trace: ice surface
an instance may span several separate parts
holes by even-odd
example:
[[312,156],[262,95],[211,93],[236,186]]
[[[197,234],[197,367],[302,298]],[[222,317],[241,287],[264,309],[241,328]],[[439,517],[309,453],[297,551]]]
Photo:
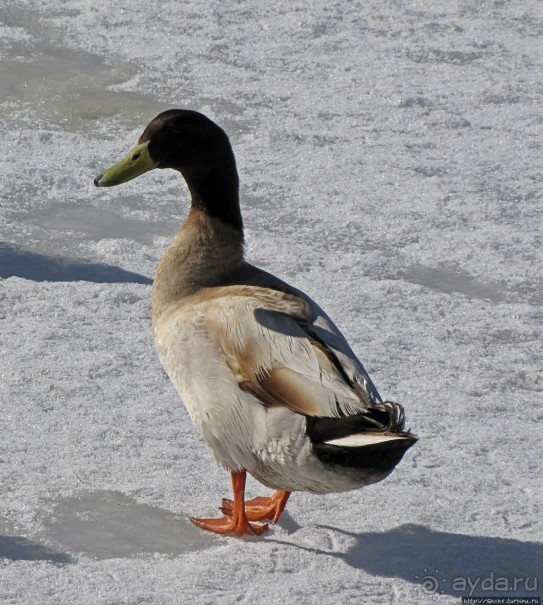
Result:
[[45,540],[58,546],[62,551],[104,559],[157,553],[172,556],[216,546],[218,541],[213,535],[201,532],[185,517],[175,515],[159,508],[138,503],[124,494],[112,491],[101,491],[85,493],[56,502],[43,521],[44,529],[41,535]]
[[65,47],[50,42],[48,31],[41,31],[37,22],[28,22],[28,15],[21,14],[20,19],[31,26],[34,34],[38,34],[31,53],[19,43],[6,51],[0,61],[0,77],[2,81],[2,95],[6,101],[18,104],[29,104],[34,108],[39,119],[53,119],[67,130],[84,127],[85,121],[102,119],[121,115],[128,107],[142,116],[158,112],[166,108],[165,104],[145,95],[132,92],[109,90],[114,86],[136,75],[138,67],[127,62],[116,61],[106,62],[103,56],[82,50]]
[[493,283],[485,283],[464,271],[439,267],[409,266],[399,271],[395,278],[403,279],[408,281],[445,294],[460,293],[471,299],[478,299],[487,300],[495,303],[504,302],[524,302],[538,306],[543,303],[543,293],[539,278],[535,278],[533,283],[526,287],[508,288],[506,284]]
[[[453,590],[454,577],[477,582],[502,576],[518,584],[504,592],[480,588],[481,595],[542,594],[543,480],[541,462],[542,393],[541,200],[543,22],[538,0],[382,2],[186,2],[136,3],[125,0],[11,0],[0,5],[0,331],[0,419],[0,604],[270,603],[396,605],[457,602],[470,591]],[[216,515],[221,497],[230,496],[227,473],[216,466],[156,359],[150,328],[150,284],[156,265],[187,211],[188,192],[177,174],[156,170],[117,189],[97,190],[92,179],[131,148],[149,119],[166,107],[202,110],[228,131],[237,156],[249,259],[312,295],[340,326],[384,396],[405,403],[408,423],[420,439],[387,481],[360,491],[323,497],[294,493],[280,522],[262,539],[215,538],[196,532],[186,517]],[[265,495],[267,491],[250,479],[248,496]]]
[[110,238],[125,238],[144,243],[151,243],[155,235],[172,235],[172,229],[170,225],[126,218],[116,212],[101,208],[97,208],[82,204],[53,204],[46,209],[42,210],[27,218],[30,222],[35,223],[54,231],[77,231],[85,238],[95,240]]

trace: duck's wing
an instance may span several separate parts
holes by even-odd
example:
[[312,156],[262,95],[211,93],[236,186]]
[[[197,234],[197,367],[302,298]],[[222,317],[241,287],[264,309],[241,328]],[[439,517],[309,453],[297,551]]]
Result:
[[241,388],[252,393],[266,406],[285,406],[300,414],[322,417],[341,417],[359,414],[380,403],[381,399],[363,366],[354,354],[339,331],[319,307],[309,299],[271,289],[252,286],[231,287],[207,305],[207,323],[210,335],[237,379]]

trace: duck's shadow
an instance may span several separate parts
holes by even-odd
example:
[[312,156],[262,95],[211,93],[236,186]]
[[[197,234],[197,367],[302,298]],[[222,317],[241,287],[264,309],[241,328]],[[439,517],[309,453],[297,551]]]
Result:
[[513,539],[479,536],[472,536],[436,531],[420,525],[407,524],[386,532],[378,533],[351,534],[331,527],[321,526],[325,530],[335,533],[343,533],[356,541],[346,552],[318,551],[319,553],[340,558],[352,567],[380,577],[399,578],[420,586],[421,595],[446,594],[458,597],[465,596],[540,596],[543,584],[543,544],[535,542],[523,542]]
[[0,535],[0,558],[3,558],[14,561],[47,561],[58,565],[62,565],[74,562],[74,558],[69,554],[49,547],[44,544],[33,541],[21,536],[16,536]]
[[0,278],[19,277],[35,281],[85,281],[97,283],[128,283],[151,284],[152,280],[143,275],[122,269],[118,267],[76,259],[72,259],[55,255],[47,255],[29,250],[14,244],[0,242]]

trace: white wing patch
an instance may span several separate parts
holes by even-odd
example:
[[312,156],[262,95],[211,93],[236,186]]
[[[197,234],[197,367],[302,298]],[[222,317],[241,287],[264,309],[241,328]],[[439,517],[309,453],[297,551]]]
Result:
[[406,438],[396,435],[385,435],[381,433],[361,433],[359,434],[351,435],[341,438],[331,440],[324,442],[328,445],[332,445],[344,447],[361,447],[375,444],[383,442],[396,440],[397,441],[401,441]]

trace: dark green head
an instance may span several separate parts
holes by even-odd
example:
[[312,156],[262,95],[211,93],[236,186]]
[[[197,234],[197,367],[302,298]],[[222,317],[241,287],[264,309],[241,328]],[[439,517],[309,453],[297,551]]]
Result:
[[241,227],[241,218],[239,214],[238,187],[238,179],[234,155],[227,135],[217,124],[199,112],[190,110],[172,109],[159,114],[148,124],[135,147],[117,164],[108,169],[94,180],[94,184],[99,187],[115,186],[133,179],[150,170],[157,168],[172,168],[182,173],[191,192],[193,205],[236,225]]

